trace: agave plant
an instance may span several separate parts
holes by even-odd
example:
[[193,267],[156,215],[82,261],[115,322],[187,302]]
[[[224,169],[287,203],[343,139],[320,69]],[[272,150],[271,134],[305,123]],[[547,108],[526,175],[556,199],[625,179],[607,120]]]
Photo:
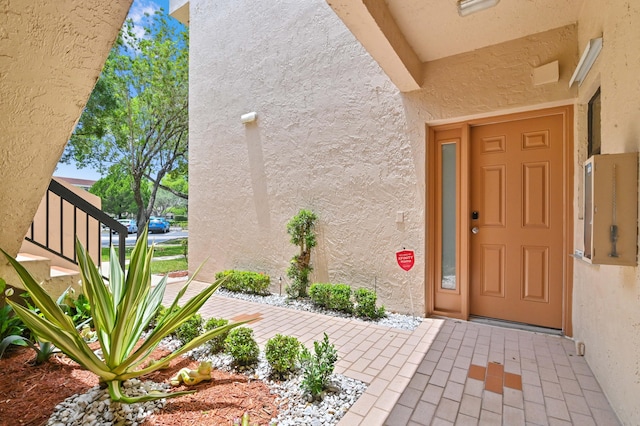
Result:
[[[167,356],[153,363],[146,363],[150,355],[164,337],[169,335],[188,319],[192,317],[225,280],[221,278],[192,298],[181,308],[178,304],[198,270],[179,292],[168,312],[158,321],[142,343],[136,347],[144,332],[155,315],[163,299],[167,281],[166,276],[155,288],[151,286],[150,264],[153,256],[153,247],[147,246],[147,229],[139,237],[131,256],[128,272],[124,273],[118,262],[110,261],[110,277],[107,282],[77,239],[76,250],[85,294],[89,302],[103,358],[99,357],[90,349],[71,319],[20,264],[5,252],[3,252],[18,273],[34,303],[40,310],[41,316],[11,301],[7,300],[21,320],[40,338],[51,343],[83,367],[97,375],[102,383],[106,384],[112,400],[127,403],[133,403],[178,396],[195,392],[187,391],[169,393],[157,392],[137,397],[129,397],[123,394],[121,386],[123,381],[150,373],[164,366],[173,359],[244,322],[235,322],[207,331]],[[118,259],[112,246],[110,255],[111,259]]]

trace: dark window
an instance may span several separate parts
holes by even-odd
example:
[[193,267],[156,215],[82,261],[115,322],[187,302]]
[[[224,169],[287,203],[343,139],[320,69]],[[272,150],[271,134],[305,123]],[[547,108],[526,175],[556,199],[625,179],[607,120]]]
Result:
[[601,152],[601,96],[600,87],[588,103],[588,157],[602,153]]

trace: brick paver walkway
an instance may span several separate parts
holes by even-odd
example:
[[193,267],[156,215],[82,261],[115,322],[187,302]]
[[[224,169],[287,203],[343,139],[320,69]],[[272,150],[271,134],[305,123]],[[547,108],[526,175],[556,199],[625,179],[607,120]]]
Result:
[[[335,372],[367,382],[369,387],[342,419],[338,425],[464,425],[471,424],[492,425],[565,424],[588,425],[619,425],[618,421],[584,359],[575,355],[573,341],[564,338],[453,320],[424,319],[419,327],[411,332],[354,320],[277,307],[222,297],[212,296],[199,312],[205,317],[241,318],[254,315],[259,319],[249,325],[261,347],[277,333],[294,336],[309,347],[326,332],[340,354]],[[165,296],[166,306],[172,301],[183,284],[169,284]],[[194,281],[185,295],[185,300],[206,286]]]

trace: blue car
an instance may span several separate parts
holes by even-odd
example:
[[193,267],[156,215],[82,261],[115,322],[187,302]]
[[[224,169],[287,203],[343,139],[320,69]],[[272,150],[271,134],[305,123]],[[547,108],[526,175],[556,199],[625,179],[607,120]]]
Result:
[[[118,219],[118,222],[127,227],[127,233],[129,234],[136,233],[138,232],[138,228],[135,220],[133,219]],[[112,233],[115,234],[118,232],[116,230],[112,230]]]
[[148,228],[150,233],[165,233],[169,232],[170,228],[170,224],[165,218],[157,217],[150,217],[148,224]]

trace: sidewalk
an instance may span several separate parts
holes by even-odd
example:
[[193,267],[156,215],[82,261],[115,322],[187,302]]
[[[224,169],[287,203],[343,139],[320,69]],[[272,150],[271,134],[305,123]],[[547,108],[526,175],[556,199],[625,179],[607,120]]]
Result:
[[[295,336],[307,347],[327,333],[339,354],[335,372],[367,382],[369,387],[342,419],[338,425],[476,425],[556,425],[619,425],[616,417],[584,359],[576,356],[573,342],[567,338],[446,319],[425,319],[415,331],[401,330],[364,322],[238,300],[213,295],[200,311],[203,317],[221,317],[238,320],[249,315],[259,318],[248,326],[254,329],[257,342],[262,346],[277,333]],[[167,285],[164,304],[172,303],[183,282]],[[193,282],[183,298],[188,299],[206,287],[205,283]]]

